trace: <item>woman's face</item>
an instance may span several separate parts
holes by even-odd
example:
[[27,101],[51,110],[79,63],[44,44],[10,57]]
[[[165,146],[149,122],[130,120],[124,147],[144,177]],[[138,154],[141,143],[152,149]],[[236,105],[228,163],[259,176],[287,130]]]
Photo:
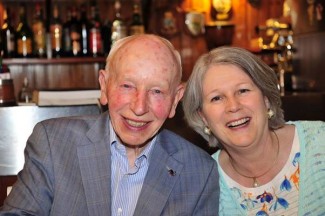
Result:
[[267,112],[269,105],[267,98],[263,96],[261,91],[247,74],[238,67],[230,64],[223,64],[221,65],[212,65],[206,73],[203,79],[203,102],[200,114],[204,122],[223,145],[226,148],[230,148],[247,147],[255,143],[258,143],[263,137],[264,132],[268,130],[268,123]]

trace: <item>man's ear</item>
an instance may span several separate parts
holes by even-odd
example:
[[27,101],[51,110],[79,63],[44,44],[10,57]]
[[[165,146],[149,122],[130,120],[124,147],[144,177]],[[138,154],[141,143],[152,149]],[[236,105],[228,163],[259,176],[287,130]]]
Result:
[[108,103],[107,91],[108,79],[108,72],[102,69],[99,72],[99,76],[98,80],[99,80],[101,94],[100,95],[100,101],[101,105],[107,105]]
[[178,85],[176,93],[171,109],[168,117],[171,118],[175,116],[177,106],[179,102],[182,98],[184,94],[185,88],[184,84],[182,83]]

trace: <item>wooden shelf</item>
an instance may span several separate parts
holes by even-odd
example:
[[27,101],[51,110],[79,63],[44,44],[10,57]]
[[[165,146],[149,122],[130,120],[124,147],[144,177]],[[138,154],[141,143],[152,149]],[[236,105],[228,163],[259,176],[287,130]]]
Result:
[[34,64],[32,65],[40,64],[44,65],[51,64],[74,64],[101,63],[105,63],[106,58],[104,57],[78,57],[80,58],[74,57],[71,57],[67,58],[54,58],[50,59],[44,58],[8,58],[3,60],[3,63],[9,65],[29,65]]

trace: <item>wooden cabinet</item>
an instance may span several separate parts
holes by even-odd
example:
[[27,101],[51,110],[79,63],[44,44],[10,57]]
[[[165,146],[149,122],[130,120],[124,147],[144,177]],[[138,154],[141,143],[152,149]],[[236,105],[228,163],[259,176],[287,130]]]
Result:
[[[6,59],[4,62],[9,65],[14,81],[16,96],[22,85],[24,77],[27,77],[32,88],[98,88],[98,70],[104,67],[105,62],[105,58],[93,58],[44,59]],[[185,16],[188,12],[202,9],[206,18],[206,22],[210,22],[210,1],[202,1],[202,4],[192,0],[172,1],[174,0],[138,0],[141,4],[147,33],[160,34],[158,23],[162,18],[157,11],[163,10],[165,8],[172,8],[177,14],[179,33],[172,37],[168,38],[180,52],[183,64],[183,81],[186,81],[190,75],[195,62],[202,54],[208,51],[207,44],[204,35],[194,36],[189,34],[185,22]],[[247,0],[242,1],[233,1],[233,14],[231,21],[234,25],[234,29],[232,45],[236,46],[245,47],[249,46],[250,40],[256,36],[254,30],[257,25],[264,24],[266,19],[273,17],[279,17],[282,12],[282,8],[283,0],[271,0],[269,3],[262,1],[259,7],[252,7]],[[90,4],[92,0],[0,0],[0,26],[3,22],[2,17],[4,7],[7,6],[14,8],[14,16],[13,25],[16,26],[18,19],[18,10],[19,4],[23,2],[28,3],[28,20],[30,24],[35,4],[39,3],[43,6],[47,23],[51,13],[51,4],[58,3],[60,7],[60,14],[62,21],[66,20],[66,12],[69,7],[73,5]],[[114,0],[96,0],[99,6],[101,22],[110,21],[114,19]],[[128,24],[132,15],[132,4],[135,0],[121,0],[122,5],[121,14]]]
[[5,59],[3,63],[7,64],[11,72],[11,75],[14,81],[15,95],[18,97],[19,92],[22,87],[24,78],[27,77],[31,89],[99,89],[98,76],[98,71],[105,68],[105,57],[95,58],[90,57],[88,58],[70,58],[48,59]]

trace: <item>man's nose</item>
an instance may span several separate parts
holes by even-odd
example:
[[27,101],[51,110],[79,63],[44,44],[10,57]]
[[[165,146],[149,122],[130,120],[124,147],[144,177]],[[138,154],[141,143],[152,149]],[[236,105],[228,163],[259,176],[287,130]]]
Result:
[[145,114],[148,110],[148,97],[146,92],[140,91],[142,92],[138,91],[134,96],[133,103],[132,101],[131,108],[136,115],[139,116]]

